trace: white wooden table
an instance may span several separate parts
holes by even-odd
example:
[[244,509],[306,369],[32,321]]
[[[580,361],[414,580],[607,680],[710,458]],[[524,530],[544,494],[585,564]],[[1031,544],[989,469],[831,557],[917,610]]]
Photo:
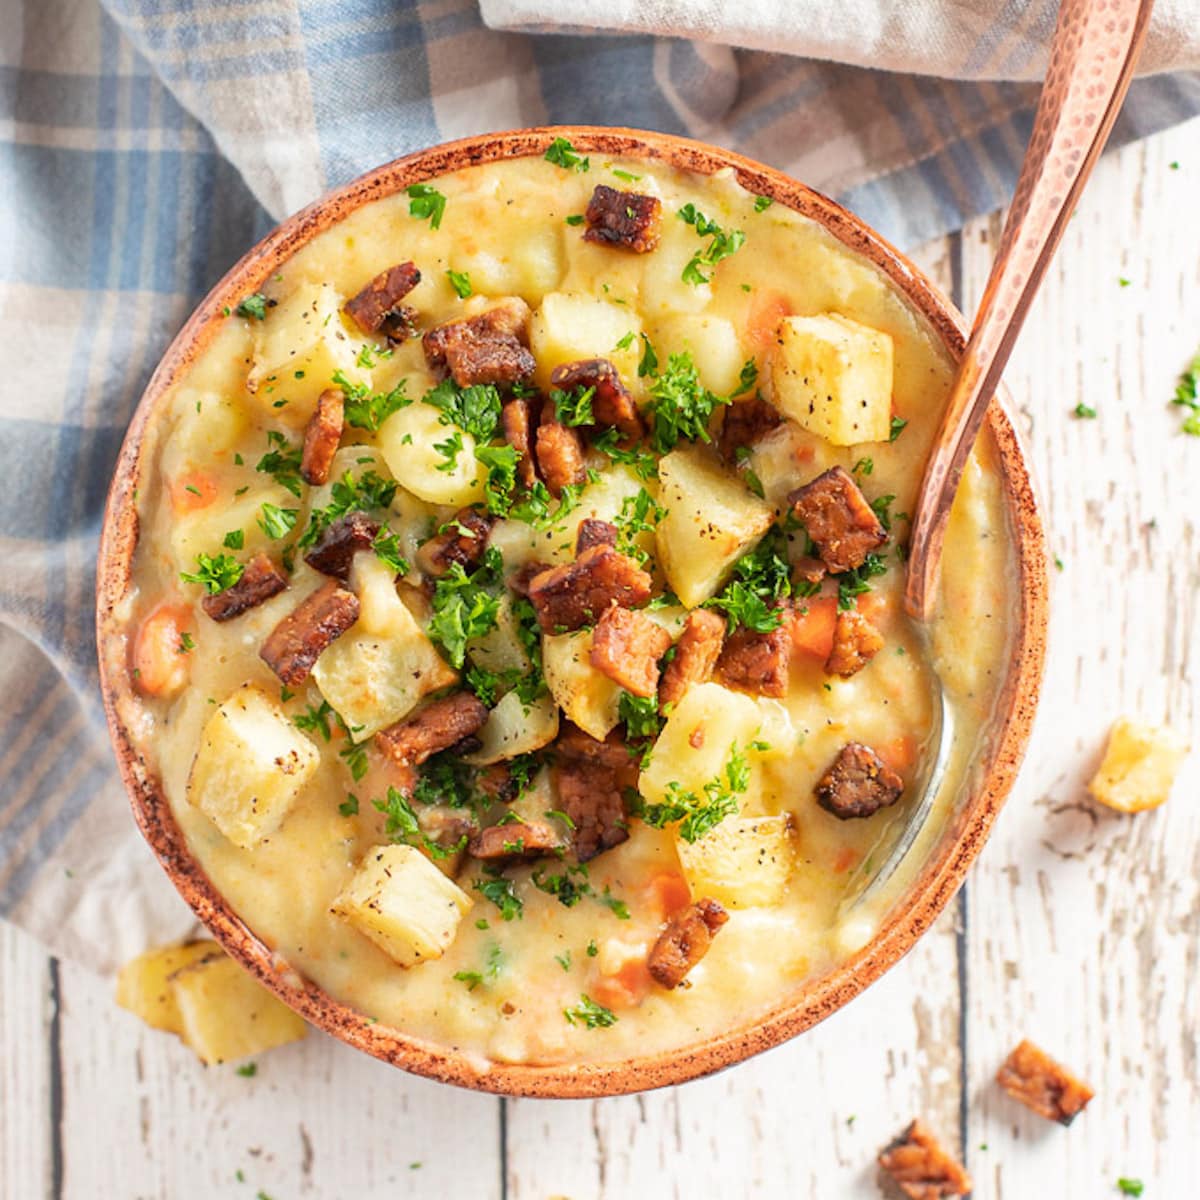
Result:
[[[802,1038],[713,1079],[643,1096],[593,1102],[500,1101],[411,1078],[319,1035],[261,1058],[256,1078],[202,1066],[174,1039],[145,1029],[111,1003],[111,982],[48,955],[24,933],[0,927],[0,1199],[71,1198],[75,1200],[444,1197],[592,1200],[641,1197],[876,1198],[874,1154],[913,1114],[924,1114],[967,1158],[979,1200],[1116,1197],[1118,1175],[1143,1179],[1146,1200],[1179,1200],[1200,1194],[1200,825],[1194,763],[1167,808],[1128,819],[1095,807],[1083,792],[1111,718],[1129,711],[1200,733],[1193,667],[1200,631],[1200,440],[1179,434],[1180,412],[1167,406],[1178,374],[1200,343],[1200,121],[1106,158],[1078,211],[1007,376],[1043,490],[1053,549],[1060,555],[1047,681],[1033,746],[1009,805],[963,892],[910,956],[853,1004]],[[1097,1099],[1068,1131],[1024,1112],[990,1083],[999,1060],[1023,1034],[1040,1042],[1096,1085]],[[986,275],[1000,225],[992,218],[925,249],[916,257],[971,312]],[[1094,421],[1071,415],[1080,399],[1099,411]]]

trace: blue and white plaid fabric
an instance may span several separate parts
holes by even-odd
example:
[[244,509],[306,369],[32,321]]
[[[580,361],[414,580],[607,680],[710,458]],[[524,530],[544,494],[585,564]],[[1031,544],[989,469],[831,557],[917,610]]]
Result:
[[[683,40],[601,34],[528,35],[487,29],[473,0],[246,0],[0,0],[0,312],[3,323],[0,417],[0,914],[23,923],[60,950],[105,968],[152,939],[180,931],[187,919],[133,831],[115,775],[97,693],[93,624],[94,558],[104,496],[124,428],[157,359],[192,307],[239,254],[285,214],[379,162],[437,141],[484,130],[564,121],[640,126],[706,138],[774,164],[842,200],[902,246],[925,240],[1004,203],[1013,186],[1037,94],[1030,83],[949,82]],[[1140,136],[1200,112],[1200,77],[1184,73],[1140,80],[1118,127],[1116,141]]]

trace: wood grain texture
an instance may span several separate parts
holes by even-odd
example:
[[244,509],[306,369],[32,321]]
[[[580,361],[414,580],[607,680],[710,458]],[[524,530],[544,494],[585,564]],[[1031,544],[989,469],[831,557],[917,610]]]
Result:
[[[1033,746],[1017,787],[963,894],[907,959],[853,1004],[800,1039],[722,1075],[669,1091],[600,1102],[498,1101],[409,1078],[319,1035],[261,1058],[255,1079],[201,1066],[173,1038],[148,1031],[111,1003],[111,982],[49,960],[29,937],[0,925],[0,1198],[194,1200],[211,1197],[427,1198],[622,1200],[640,1195],[876,1199],[875,1150],[918,1112],[967,1155],[979,1200],[1104,1200],[1119,1174],[1144,1179],[1146,1200],[1193,1195],[1200,1165],[1200,818],[1195,761],[1167,807],[1127,818],[1096,808],[1083,792],[1112,718],[1129,711],[1200,734],[1192,661],[1200,633],[1200,440],[1179,435],[1180,413],[1168,405],[1176,377],[1200,342],[1200,121],[1101,162],[1005,377],[1018,405],[1047,507],[1053,547],[1060,557],[1047,684]],[[1069,1130],[1047,1124],[1000,1095],[990,1080],[1003,1055],[1026,1034],[1092,1081],[1098,1097]],[[917,257],[969,310],[986,277],[1000,223],[983,219]],[[1095,421],[1071,415],[1080,399],[1098,409]]]

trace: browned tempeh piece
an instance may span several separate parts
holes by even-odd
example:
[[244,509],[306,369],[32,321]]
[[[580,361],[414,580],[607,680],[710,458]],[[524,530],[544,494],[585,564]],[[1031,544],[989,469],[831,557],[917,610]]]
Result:
[[580,522],[577,530],[575,548],[576,557],[595,545],[607,544],[615,547],[619,534],[617,527],[609,522],[593,518],[586,518]]
[[641,698],[656,695],[659,679],[659,660],[671,645],[671,635],[643,612],[614,606],[604,613],[596,625],[590,657],[591,664],[629,692]]
[[501,420],[505,439],[518,453],[517,475],[522,485],[529,488],[537,481],[537,466],[533,451],[534,406],[529,398],[523,397],[510,400],[502,407]]
[[296,687],[307,679],[315,662],[323,651],[352,626],[358,617],[360,605],[356,594],[342,588],[337,581],[331,579],[312,593],[288,616],[279,623],[267,638],[260,650],[260,657],[288,687]]
[[219,593],[205,596],[201,602],[202,610],[214,621],[223,622],[238,616],[250,609],[259,605],[287,588],[287,578],[265,553],[259,552],[250,559],[237,583]]
[[304,562],[324,574],[343,581],[348,580],[355,553],[371,548],[381,526],[365,513],[356,510],[333,521],[322,531],[316,542],[305,554]]
[[784,600],[776,603],[783,612],[780,626],[768,632],[757,632],[741,625],[726,638],[716,666],[716,673],[723,682],[734,687],[772,697],[783,697],[787,692],[792,641],[791,630],[793,615],[791,607]]
[[594,622],[611,606],[631,607],[645,601],[651,595],[652,579],[636,562],[607,545],[597,545],[587,550],[574,561],[542,572],[532,579],[529,586],[529,598],[535,608],[541,628],[548,632],[568,632]]
[[825,672],[847,678],[852,676],[869,662],[885,644],[885,640],[873,623],[855,609],[838,612],[831,651],[825,665]]
[[575,853],[578,862],[585,862],[629,838],[624,793],[636,786],[639,771],[637,759],[631,754],[619,731],[615,730],[602,743],[565,721],[556,743],[554,776],[558,793],[558,806],[570,819]]
[[862,565],[868,553],[877,549],[886,542],[887,535],[880,520],[851,476],[841,466],[835,466],[788,496],[788,501],[797,519],[802,522],[820,557],[830,571],[836,573],[854,569]]
[[578,388],[593,388],[592,410],[598,424],[614,426],[624,437],[627,444],[639,439],[645,434],[645,427],[633,397],[623,383],[613,363],[607,359],[597,358],[562,364],[552,371],[550,383],[553,388],[568,391]]
[[339,445],[344,425],[344,394],[340,388],[328,388],[321,393],[306,429],[301,461],[300,474],[309,485],[318,486],[328,482],[332,462]]
[[1044,1118],[1069,1125],[1095,1095],[1093,1089],[1028,1040],[1022,1040],[1013,1050],[998,1071],[996,1078],[1001,1087],[1016,1099]]
[[903,792],[903,779],[882,761],[876,752],[863,744],[852,742],[845,745],[817,784],[814,792],[821,807],[840,819],[865,818],[896,802]]
[[731,465],[737,463],[737,453],[740,448],[749,448],[766,434],[781,424],[782,419],[778,411],[768,402],[755,395],[738,401],[724,409],[721,427],[718,438],[719,450],[725,462]]
[[509,298],[479,314],[440,325],[424,334],[423,343],[426,360],[431,367],[448,373],[460,388],[480,383],[508,385],[529,380],[537,365],[527,347],[530,312],[528,305],[520,298]]
[[488,718],[488,709],[476,696],[466,691],[460,691],[431,702],[418,711],[376,734],[375,746],[397,764],[420,765],[433,755],[456,745],[477,732]]
[[903,1194],[911,1200],[944,1200],[949,1197],[966,1196],[972,1190],[972,1181],[960,1163],[945,1151],[922,1120],[918,1118],[911,1123],[900,1136],[880,1153],[877,1160],[881,1168],[890,1175]]
[[383,332],[391,341],[402,342],[414,333],[416,311],[399,303],[420,282],[421,274],[413,262],[405,262],[391,267],[377,275],[345,305],[345,309],[364,332],[372,333]]
[[690,971],[706,954],[716,934],[729,918],[726,910],[715,900],[703,898],[671,916],[648,956],[647,962],[649,973],[655,981],[665,988],[672,989],[678,986]]
[[548,822],[536,819],[490,826],[481,830],[472,837],[468,845],[469,854],[481,860],[506,863],[530,860],[563,848],[563,842],[557,830]]
[[560,423],[543,419],[536,436],[536,454],[538,467],[549,491],[556,497],[561,496],[564,488],[581,484],[586,478],[586,468],[581,437],[576,429],[565,426]]
[[827,575],[827,569],[824,563],[818,558],[807,556],[802,556],[794,562],[792,569],[792,582],[797,585],[810,585],[810,589],[802,594],[811,594],[812,585],[819,585]]
[[710,679],[720,656],[726,629],[726,621],[719,613],[706,609],[693,609],[688,615],[682,632],[676,644],[674,656],[664,669],[659,687],[659,708],[678,702],[691,687]]
[[459,510],[441,531],[422,544],[417,553],[417,563],[426,574],[437,576],[444,575],[454,563],[466,567],[479,562],[483,556],[494,520],[473,508],[467,507]]
[[507,586],[517,597],[528,598],[531,585],[534,578],[543,573],[553,569],[552,565],[537,561],[530,561],[517,568],[507,579]]
[[584,234],[585,241],[631,250],[636,253],[645,253],[654,249],[659,242],[661,222],[661,202],[657,197],[631,192],[625,192],[603,185],[597,185],[586,209],[587,228]]

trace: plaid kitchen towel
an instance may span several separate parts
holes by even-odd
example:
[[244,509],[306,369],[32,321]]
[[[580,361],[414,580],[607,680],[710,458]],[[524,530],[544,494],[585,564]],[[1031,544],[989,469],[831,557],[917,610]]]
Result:
[[[482,130],[560,122],[633,125],[706,138],[765,160],[842,199],[902,246],[935,236],[1003,203],[1011,190],[1035,105],[1038,50],[1054,20],[1051,0],[912,0],[908,3],[745,0],[734,7],[709,0],[484,0],[483,16],[474,0],[0,0],[0,468],[0,914],[24,924],[60,951],[106,969],[153,941],[185,932],[191,920],[135,834],[112,764],[97,693],[93,631],[94,556],[103,500],[123,430],[155,363],[189,311],[226,268],[277,219],[373,165],[437,141]],[[1116,131],[1120,142],[1200,112],[1200,77],[1180,71],[1138,80]],[[1158,66],[1195,64],[1200,37],[1196,0],[1161,0],[1152,49]],[[794,36],[763,36],[763,20],[786,9]]]

